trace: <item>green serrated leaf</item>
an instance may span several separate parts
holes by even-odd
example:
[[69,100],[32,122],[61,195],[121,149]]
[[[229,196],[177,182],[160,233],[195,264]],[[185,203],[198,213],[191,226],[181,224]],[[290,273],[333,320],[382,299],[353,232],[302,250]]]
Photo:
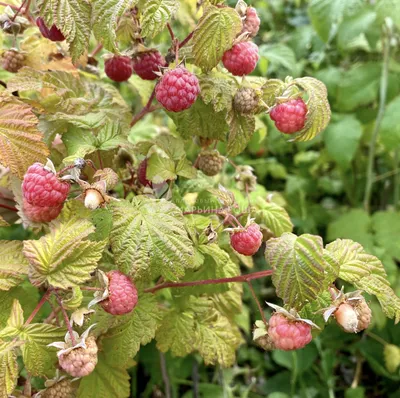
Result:
[[276,97],[279,97],[283,93],[285,86],[285,85],[281,80],[277,79],[268,79],[266,83],[261,87],[262,93],[262,98],[266,105],[270,107],[274,105],[276,102]]
[[154,152],[148,159],[147,163],[146,174],[146,178],[147,178],[155,183],[161,183],[167,180],[175,180],[177,177],[175,170],[175,165],[174,161],[169,158],[160,155]]
[[6,398],[12,393],[17,384],[18,376],[19,373],[16,353],[14,349],[18,347],[21,343],[16,341],[6,342],[0,340],[0,396]]
[[197,171],[193,166],[191,162],[185,157],[182,157],[176,164],[176,174],[179,176],[190,179],[195,179],[197,176]]
[[313,301],[307,304],[303,307],[299,313],[301,318],[310,320],[316,324],[322,331],[324,328],[326,323],[323,317],[323,314],[321,310],[328,308],[332,304],[332,300],[329,292],[325,291],[320,295]]
[[286,232],[292,232],[293,228],[293,225],[288,214],[284,208],[272,202],[269,202],[262,198],[259,195],[253,203],[254,209],[251,214],[256,218],[257,223],[268,228],[273,233],[276,238],[280,236]]
[[141,294],[137,304],[133,312],[127,315],[119,317],[117,325],[109,330],[102,340],[102,345],[105,352],[107,352],[107,359],[110,364],[119,365],[125,365],[139,351],[140,345],[144,345],[150,342],[154,337],[157,329],[162,318],[162,312],[157,303],[155,296],[151,294]]
[[308,111],[304,128],[299,132],[294,141],[307,141],[312,139],[325,129],[329,123],[331,115],[330,106],[327,97],[328,93],[325,85],[320,81],[314,78],[308,77],[294,79],[295,83],[305,91],[309,97],[307,103]]
[[124,201],[113,204],[112,208],[114,225],[110,235],[112,249],[115,256],[115,261],[123,272],[134,275],[135,279],[144,278],[149,278],[153,275],[161,274],[166,279],[175,280],[183,276],[185,269],[193,266],[193,246],[188,236],[181,211],[177,206],[164,200],[147,199],[144,195],[133,198],[132,203]]
[[226,121],[226,113],[222,111],[216,113],[212,104],[206,105],[199,97],[193,106],[188,109],[178,113],[168,112],[168,114],[174,122],[177,127],[177,131],[183,139],[187,139],[196,136],[217,139],[221,141],[225,141],[227,132],[229,131],[229,127]]
[[75,287],[70,291],[72,292],[68,292],[68,296],[62,300],[63,306],[66,310],[75,310],[79,308],[81,306],[83,298],[83,294],[80,288],[81,287]]
[[51,0],[40,0],[38,4],[39,12],[44,19],[47,26],[51,26],[54,24],[61,30],[67,41],[70,45],[70,51],[74,64],[80,56],[84,53],[88,46],[91,29],[91,3],[85,0],[61,0],[57,1]]
[[130,391],[129,374],[125,368],[118,363],[114,363],[110,364],[108,358],[105,353],[100,352],[98,355],[98,362],[93,372],[89,375],[81,379],[77,395],[78,398],[128,398],[130,395]]
[[90,278],[90,273],[95,270],[104,250],[105,242],[95,242],[87,240],[88,235],[94,232],[94,228],[90,221],[73,218],[66,222],[54,221],[50,224],[50,233],[35,241],[29,240],[24,242],[24,248],[23,252],[30,264],[29,276],[32,284],[38,286],[46,282],[52,286],[65,289],[71,287],[77,286]]
[[147,37],[151,38],[155,36],[162,31],[165,27],[167,23],[177,11],[179,7],[179,1],[175,0],[149,0],[144,2],[144,6],[142,11],[141,25],[142,29],[141,33],[143,37]]
[[0,250],[2,259],[0,263],[0,290],[8,290],[22,282],[28,274],[28,263],[25,257],[23,256],[22,251],[23,246],[22,241],[0,241]]
[[252,115],[242,115],[231,110],[227,116],[227,121],[230,127],[230,132],[228,137],[227,152],[227,156],[235,156],[242,152],[246,147],[250,140],[255,130],[255,117]]
[[210,365],[214,365],[218,364],[223,367],[229,367],[233,365],[235,361],[235,352],[243,340],[237,327],[215,309],[211,308],[208,312],[197,318],[195,329],[196,348],[204,360],[205,364]]
[[14,298],[10,316],[7,322],[7,326],[13,328],[21,328],[24,322],[23,311],[21,305],[17,299],[15,299]]
[[220,112],[224,110],[230,111],[232,108],[232,102],[236,89],[235,81],[225,74],[217,71],[214,71],[206,75],[199,76],[199,81],[201,90],[200,94],[205,104],[212,104],[215,112]]
[[387,278],[386,272],[380,260],[376,257],[365,252],[364,248],[360,244],[348,239],[338,239],[326,246],[326,250],[332,253],[340,264],[340,270],[339,277],[344,280],[351,283],[357,288],[365,291],[369,294],[375,295],[380,303],[385,314],[389,317],[394,319],[396,323],[400,321],[400,300],[391,288]]
[[154,143],[164,151],[168,156],[171,160],[177,161],[186,156],[185,145],[183,140],[177,137],[175,137],[170,134],[160,134],[155,138]]
[[391,211],[380,211],[375,213],[372,217],[372,226],[375,232],[375,238],[377,243],[382,247],[386,249],[387,253],[394,257],[398,261],[400,261],[400,248],[396,241],[392,238],[400,235],[400,213]]
[[203,15],[199,21],[192,40],[193,44],[193,53],[195,60],[195,64],[200,67],[206,72],[214,68],[220,61],[225,51],[229,50],[232,46],[233,40],[242,29],[242,22],[240,16],[234,9],[226,7],[219,8],[214,6],[208,6]]
[[116,32],[119,20],[125,12],[132,8],[137,2],[137,0],[92,0],[92,10],[93,32],[97,40],[103,43],[104,48],[113,53],[118,53]]
[[305,234],[298,237],[291,233],[285,233],[279,238],[273,238],[267,241],[265,253],[267,261],[274,270],[272,281],[276,288],[277,295],[291,308],[300,309],[309,302],[315,300],[323,289],[324,273],[323,243],[321,237],[312,235]]

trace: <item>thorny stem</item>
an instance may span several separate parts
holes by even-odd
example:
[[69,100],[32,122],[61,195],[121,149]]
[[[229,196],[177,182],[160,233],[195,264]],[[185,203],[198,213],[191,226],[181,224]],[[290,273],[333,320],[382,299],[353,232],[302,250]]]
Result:
[[253,287],[250,281],[247,281],[247,283],[249,287],[254,300],[257,304],[262,320],[264,323],[267,328],[268,326],[268,324],[266,319],[261,305],[256,295]]
[[144,292],[149,293],[154,293],[162,289],[169,288],[188,287],[201,285],[220,284],[224,283],[243,282],[247,282],[252,280],[270,276],[273,274],[273,270],[264,270],[266,271],[261,271],[229,278],[211,279],[195,281],[187,282],[166,282],[144,290]]
[[152,112],[155,110],[159,109],[159,107],[157,106],[153,106],[152,108],[151,104],[155,96],[155,89],[154,89],[146,105],[138,114],[134,116],[131,122],[130,127],[132,127],[141,119],[148,113]]
[[101,43],[99,43],[92,52],[92,53],[89,54],[90,59],[91,58],[95,57],[95,55],[96,55],[102,50],[103,46],[103,44]]
[[74,347],[76,345],[76,341],[75,338],[69,319],[68,315],[64,307],[63,306],[61,298],[60,298],[56,292],[54,292],[54,294],[63,314],[64,320],[70,336],[72,344]]
[[391,36],[388,28],[384,24],[383,41],[383,66],[380,84],[380,100],[378,113],[370,143],[368,158],[367,173],[367,177],[364,200],[364,209],[369,212],[370,208],[370,203],[372,191],[372,187],[374,180],[374,163],[376,144],[380,129],[381,124],[384,116],[387,96],[388,80],[390,56],[390,44]]
[[14,207],[3,204],[0,204],[0,208],[3,208],[11,211],[18,212],[18,209]]
[[25,326],[30,324],[36,315],[43,305],[48,299],[51,293],[51,291],[50,289],[46,291],[46,292],[42,297],[41,299],[31,314],[26,321],[24,325]]
[[171,26],[170,23],[167,23],[167,27],[170,35],[171,37],[171,39],[174,43],[175,39],[175,35],[174,34]]

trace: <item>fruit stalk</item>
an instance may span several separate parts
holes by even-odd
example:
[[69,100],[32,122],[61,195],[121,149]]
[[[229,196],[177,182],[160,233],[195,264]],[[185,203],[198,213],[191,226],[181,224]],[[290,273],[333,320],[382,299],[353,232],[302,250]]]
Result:
[[138,114],[134,116],[131,122],[130,127],[132,127],[148,113],[152,112],[157,109],[159,109],[159,107],[157,106],[153,106],[152,108],[151,104],[155,96],[155,89],[154,89],[146,105]]
[[58,296],[56,292],[54,292],[54,294],[63,314],[64,320],[70,336],[72,344],[74,347],[76,345],[76,341],[75,338],[69,319],[68,315],[64,307],[63,306],[61,298]]
[[30,324],[45,302],[47,301],[51,293],[51,291],[50,289],[46,291],[46,292],[42,297],[41,299],[31,314],[26,321],[24,325],[25,326]]
[[266,271],[261,271],[229,278],[211,279],[195,281],[187,282],[166,282],[144,290],[145,293],[154,293],[161,289],[170,288],[186,287],[202,285],[217,284],[239,282],[248,282],[252,280],[270,276],[273,274],[274,270],[264,270]]

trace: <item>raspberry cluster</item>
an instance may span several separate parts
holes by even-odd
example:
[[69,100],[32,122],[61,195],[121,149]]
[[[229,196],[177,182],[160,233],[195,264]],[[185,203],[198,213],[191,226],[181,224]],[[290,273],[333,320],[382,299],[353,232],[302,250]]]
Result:
[[293,99],[277,105],[271,110],[270,115],[271,119],[275,122],[276,128],[283,133],[288,134],[292,134],[301,130],[302,130],[305,124],[307,112],[308,112],[307,106],[301,97],[297,99]]
[[83,347],[75,348],[70,351],[59,356],[59,363],[62,368],[69,374],[74,377],[83,377],[89,375],[94,369],[97,364],[98,359],[97,356],[98,348],[96,342],[95,337],[91,336],[86,339],[86,348]]
[[65,38],[61,31],[53,24],[50,29],[47,27],[43,19],[44,18],[39,17],[36,19],[36,23],[43,37],[44,37],[52,41],[63,41],[66,39]]
[[114,56],[105,61],[105,72],[108,77],[112,80],[116,82],[122,82],[128,80],[131,76],[133,72],[133,66],[131,58],[127,56]]
[[234,232],[231,236],[231,247],[239,253],[246,256],[251,256],[255,254],[259,249],[262,243],[263,236],[260,230],[260,226],[255,223],[251,224],[243,231]]
[[113,315],[123,315],[131,312],[137,304],[138,298],[137,289],[128,276],[117,270],[113,270],[106,274],[109,281],[108,292],[109,290],[109,296],[105,300],[101,301],[102,308],[107,312]]
[[280,313],[276,312],[271,317],[269,321],[268,334],[275,348],[286,351],[291,350],[296,350],[302,348],[306,345],[311,342],[312,338],[311,331],[312,327],[305,322],[301,321],[292,320]]
[[192,106],[200,92],[199,82],[196,76],[188,71],[184,66],[179,66],[174,69],[167,71],[162,77],[156,87],[156,97],[166,110],[174,112],[180,112]]
[[24,66],[25,56],[17,51],[12,49],[8,50],[3,53],[1,58],[2,64],[3,69],[7,70],[8,72],[15,73]]
[[165,58],[157,51],[150,51],[152,52],[143,53],[136,56],[133,60],[133,68],[136,74],[140,77],[145,80],[154,80],[158,78],[158,75],[154,72],[160,72],[160,68],[165,67],[166,63]]
[[60,180],[53,172],[47,169],[41,163],[36,163],[29,167],[24,177],[22,185],[23,201],[23,209],[26,216],[33,222],[48,222],[56,218],[60,213],[70,190],[70,186],[68,182]]

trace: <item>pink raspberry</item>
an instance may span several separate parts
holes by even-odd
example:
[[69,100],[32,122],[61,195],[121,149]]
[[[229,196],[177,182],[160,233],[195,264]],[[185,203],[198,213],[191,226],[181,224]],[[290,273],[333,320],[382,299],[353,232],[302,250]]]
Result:
[[67,197],[70,189],[70,186],[68,182],[60,180],[53,172],[48,170],[40,163],[35,163],[29,167],[24,177],[22,185],[22,192],[25,199],[28,203],[34,206],[45,207],[58,207],[63,204]]
[[63,208],[63,204],[54,207],[42,206],[36,206],[29,204],[27,200],[23,198],[23,210],[24,214],[30,221],[40,223],[49,222],[57,218]]
[[247,227],[246,231],[236,232],[231,235],[231,247],[239,253],[247,256],[251,256],[255,254],[261,246],[262,242],[263,235],[260,231],[260,226],[256,224],[252,224]]
[[100,302],[103,309],[107,312],[113,315],[123,315],[131,312],[136,305],[138,300],[137,289],[128,276],[119,271],[114,270],[107,273],[107,276],[109,280],[109,296],[104,300]]
[[94,369],[97,364],[98,359],[97,356],[98,349],[95,338],[92,335],[85,340],[86,345],[86,349],[82,347],[75,348],[68,352],[59,356],[59,363],[62,368],[69,374],[74,377],[83,377],[89,375]]
[[280,313],[274,313],[269,320],[268,334],[272,342],[277,349],[288,351],[302,348],[312,340],[311,329],[310,325],[301,321],[294,321],[290,320]]
[[256,9],[252,7],[248,7],[246,11],[246,16],[243,24],[243,28],[242,32],[244,33],[245,32],[249,33],[250,38],[251,37],[255,37],[257,34],[259,30],[260,26],[260,20],[257,13]]
[[160,72],[160,67],[166,67],[166,62],[163,56],[157,50],[152,52],[144,53],[139,55],[134,58],[133,63],[133,68],[136,74],[140,77],[145,80],[154,80],[158,78],[157,74],[153,72]]
[[255,68],[259,58],[257,45],[251,42],[240,42],[224,53],[222,61],[226,69],[234,75],[237,76],[242,76],[250,74]]
[[140,183],[144,186],[152,186],[152,182],[149,180],[148,180],[146,175],[147,169],[147,158],[146,158],[139,164],[138,171],[138,179]]
[[200,92],[200,88],[198,80],[196,76],[188,71],[185,67],[179,66],[174,69],[167,71],[162,77],[156,87],[156,98],[168,111],[179,112],[189,108],[196,101],[197,97]]
[[36,23],[43,37],[44,37],[52,41],[63,41],[66,39],[65,38],[61,31],[53,24],[50,29],[47,27],[43,19],[44,18],[39,17],[36,19]]
[[270,113],[271,118],[275,123],[276,128],[283,133],[288,134],[292,134],[299,131],[303,129],[306,120],[306,116],[308,111],[307,106],[301,97],[297,99],[293,99],[278,105],[273,108]]
[[108,77],[112,80],[118,82],[122,82],[128,80],[131,76],[133,71],[133,67],[131,58],[127,56],[115,56],[105,61],[105,72]]

